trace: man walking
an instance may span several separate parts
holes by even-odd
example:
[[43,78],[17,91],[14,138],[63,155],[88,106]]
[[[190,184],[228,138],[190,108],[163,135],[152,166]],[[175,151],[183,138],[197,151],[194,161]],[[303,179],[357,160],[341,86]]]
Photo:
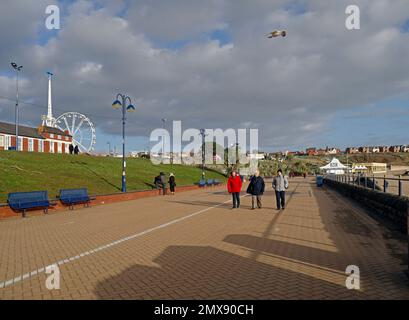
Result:
[[254,175],[250,180],[250,182],[247,189],[247,193],[251,194],[252,198],[252,206],[251,210],[255,210],[255,202],[257,202],[257,206],[260,210],[262,208],[262,204],[261,199],[265,189],[265,185],[264,180],[260,175],[259,169],[258,171],[257,169]]
[[242,186],[242,181],[240,177],[241,176],[238,176],[236,171],[234,170],[229,178],[227,183],[228,191],[228,192],[232,194],[233,201],[233,205],[232,209],[239,208],[240,206],[240,193]]
[[162,172],[160,172],[160,178],[162,189],[163,194],[165,197],[166,193],[166,177],[164,173]]
[[276,196],[277,210],[283,209],[284,211],[285,207],[285,192],[287,188],[288,190],[288,177],[284,176],[281,169],[280,168],[277,172],[277,176],[273,179],[273,181],[272,185],[275,191]]

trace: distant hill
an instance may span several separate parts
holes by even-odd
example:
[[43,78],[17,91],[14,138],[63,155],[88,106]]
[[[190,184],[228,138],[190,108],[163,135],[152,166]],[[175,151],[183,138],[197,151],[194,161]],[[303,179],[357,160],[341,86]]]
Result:
[[[0,202],[4,203],[9,192],[41,190],[48,190],[50,197],[56,197],[60,188],[73,188],[86,187],[91,194],[103,194],[120,192],[121,186],[122,158],[101,157],[82,155],[68,155],[35,153],[8,151],[0,151]],[[197,167],[178,165],[153,165],[150,160],[137,158],[127,158],[127,191],[148,190],[152,188],[154,178],[161,170],[168,175],[171,171],[175,174],[177,186],[191,185],[199,181],[201,176],[201,169]],[[220,173],[212,171],[206,171],[206,178],[216,178],[223,182],[226,178]]]

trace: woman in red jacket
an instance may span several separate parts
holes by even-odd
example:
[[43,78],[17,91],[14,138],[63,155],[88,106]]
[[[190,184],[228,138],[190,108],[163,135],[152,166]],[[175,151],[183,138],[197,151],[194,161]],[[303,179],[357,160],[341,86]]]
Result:
[[233,209],[235,208],[239,208],[240,206],[240,193],[242,186],[242,181],[240,177],[237,173],[236,171],[232,171],[231,175],[228,180],[227,184],[228,190],[228,192],[232,194],[233,200]]

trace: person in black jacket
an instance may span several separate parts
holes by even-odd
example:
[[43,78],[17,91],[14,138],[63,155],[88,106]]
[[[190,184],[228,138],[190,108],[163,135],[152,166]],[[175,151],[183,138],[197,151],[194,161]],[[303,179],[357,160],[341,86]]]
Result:
[[246,192],[252,195],[252,208],[250,209],[254,210],[255,208],[255,202],[257,202],[257,206],[260,210],[262,207],[262,203],[261,199],[265,189],[265,185],[264,180],[260,175],[259,169],[258,171],[257,169],[254,175],[251,179]]
[[159,175],[155,177],[154,180],[154,184],[155,188],[159,190],[159,194],[161,194],[162,186],[161,179]]
[[172,195],[174,195],[175,191],[176,182],[175,181],[175,177],[173,173],[170,173],[169,179],[168,183],[169,181],[169,187]]

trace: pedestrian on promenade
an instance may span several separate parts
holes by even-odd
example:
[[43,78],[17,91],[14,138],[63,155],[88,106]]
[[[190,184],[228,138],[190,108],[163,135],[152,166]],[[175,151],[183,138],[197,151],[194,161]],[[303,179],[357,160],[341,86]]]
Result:
[[175,177],[173,173],[170,173],[169,182],[168,180],[170,189],[172,195],[174,195],[175,191],[176,182],[175,181]]
[[162,172],[160,172],[160,179],[162,187],[163,195],[166,195],[166,177],[164,173]]
[[74,147],[71,143],[69,146],[69,153],[72,154],[73,154],[74,148]]
[[79,149],[77,145],[74,147],[74,154],[77,154],[75,155],[79,154]]
[[233,205],[232,209],[239,208],[240,206],[240,194],[242,186],[242,181],[240,177],[235,170],[233,170],[227,182],[228,192],[232,194],[233,201]]
[[284,176],[281,169],[280,168],[277,172],[277,176],[273,179],[273,181],[272,185],[275,191],[277,207],[277,210],[283,209],[284,211],[285,207],[285,196],[286,188],[287,190],[289,185],[288,182],[288,177]]
[[265,184],[264,180],[260,175],[259,169],[258,171],[257,169],[254,175],[250,180],[250,182],[247,189],[247,193],[251,194],[252,198],[252,208],[250,209],[254,210],[255,208],[255,202],[257,202],[257,206],[260,210],[262,207],[262,203],[261,199],[265,189]]
[[159,194],[160,194],[162,189],[162,185],[160,175],[159,175],[155,177],[154,180],[154,185],[157,190],[159,190]]

